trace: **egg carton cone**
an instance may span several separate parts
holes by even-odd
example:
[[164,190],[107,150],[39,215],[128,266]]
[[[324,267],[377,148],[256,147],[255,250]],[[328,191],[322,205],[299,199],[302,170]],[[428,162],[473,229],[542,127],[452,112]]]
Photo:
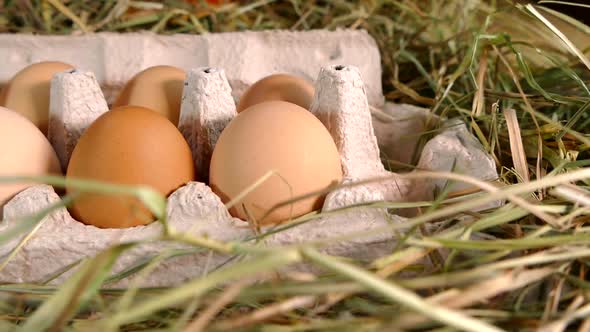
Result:
[[[380,159],[380,151],[386,150],[391,159],[406,161],[408,147],[418,145],[419,132],[426,130],[428,121],[442,121],[444,130],[428,141],[422,150],[418,166],[433,170],[456,171],[485,180],[495,180],[497,176],[495,163],[462,123],[432,118],[427,110],[411,106],[387,103],[378,108],[370,103],[368,86],[380,84],[380,75],[364,77],[362,68],[352,65],[332,64],[325,60],[315,78],[315,95],[310,110],[326,127],[336,143],[341,159],[345,185],[382,176],[383,180],[364,185],[338,188],[327,195],[322,210],[327,212],[355,204],[388,201],[407,201],[431,199],[436,188],[442,189],[446,183],[439,181],[410,181],[386,170]],[[57,208],[44,218],[29,239],[21,245],[22,237],[0,246],[0,257],[8,262],[0,271],[0,283],[38,283],[61,284],[74,270],[77,263],[113,245],[155,238],[164,230],[158,221],[148,225],[122,229],[103,229],[81,223],[73,218],[65,208]],[[399,233],[387,228],[393,224],[402,225],[407,219],[382,208],[361,207],[326,215],[267,236],[260,245],[284,245],[317,241],[355,234],[372,234],[348,238],[323,248],[324,252],[360,260],[370,260],[389,253],[394,249]],[[179,128],[189,144],[197,167],[206,167],[220,133],[236,114],[234,101],[236,94],[226,74],[230,71],[218,67],[196,67],[189,70],[183,92]],[[74,70],[55,75],[52,81],[49,135],[65,169],[72,149],[83,130],[108,109],[99,82],[92,71]],[[224,241],[248,241],[260,234],[244,221],[231,216],[219,197],[203,182],[190,182],[168,196],[167,214],[169,225],[177,231]],[[231,263],[235,257],[183,245],[152,241],[134,247],[119,258],[112,273],[127,271],[157,255],[170,255],[148,275],[142,276],[138,286],[147,287],[171,286],[202,275]],[[0,235],[17,227],[22,220],[60,202],[60,198],[50,185],[35,185],[19,193],[4,206]],[[279,45],[299,42],[294,35],[278,32],[276,36],[262,32],[260,40],[284,38]],[[135,275],[131,274],[125,278],[111,283],[107,287],[125,287],[134,281]],[[274,71],[301,73],[305,69],[291,67],[285,68],[275,63]],[[326,50],[319,44],[317,50],[308,49],[309,53],[321,54]],[[354,33],[361,41],[369,37],[364,33]],[[372,50],[360,52],[378,53],[375,44],[371,42]],[[343,52],[338,55],[345,58],[354,57]],[[396,137],[405,140],[400,145]],[[307,41],[311,34],[303,34]],[[262,233],[272,228],[261,228]]]

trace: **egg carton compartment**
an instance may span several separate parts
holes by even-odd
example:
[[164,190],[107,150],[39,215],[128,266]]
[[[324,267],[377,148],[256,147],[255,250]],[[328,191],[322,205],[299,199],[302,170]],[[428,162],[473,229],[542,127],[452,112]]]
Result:
[[[315,81],[315,95],[310,111],[326,126],[333,138],[340,154],[345,184],[383,176],[388,179],[370,184],[338,189],[327,195],[322,210],[326,211],[361,203],[384,201],[407,201],[431,199],[435,187],[443,188],[445,182],[425,180],[409,181],[387,171],[381,162],[378,140],[391,158],[403,160],[409,147],[415,144],[429,117],[427,110],[406,105],[386,104],[378,110],[370,106],[367,85],[363,82],[361,70],[357,66],[324,64]],[[123,229],[100,229],[74,220],[65,208],[60,208],[44,218],[33,236],[21,247],[0,272],[0,282],[46,282],[57,284],[63,282],[72,271],[62,274],[58,273],[82,259],[91,256],[112,245],[155,237],[163,231],[160,223]],[[179,128],[190,145],[197,168],[204,175],[219,134],[235,115],[235,94],[223,68],[200,67],[189,70],[183,93]],[[65,168],[72,150],[84,129],[109,108],[93,72],[75,70],[58,74],[52,79],[49,136]],[[254,238],[257,233],[245,222],[231,216],[221,201],[205,183],[191,182],[169,195],[167,215],[170,225],[178,231],[225,241],[239,241]],[[454,170],[486,180],[497,179],[494,161],[471,135],[464,124],[448,121],[447,128],[430,140],[422,149],[419,167],[427,169],[449,171]],[[392,223],[403,223],[406,218],[389,213],[386,209],[363,207],[328,216],[324,216],[268,236],[263,241],[269,245],[292,244],[384,229]],[[206,273],[230,262],[232,257],[207,251],[195,251],[167,259],[141,280],[141,286],[150,287],[173,285]],[[23,218],[61,201],[51,186],[37,185],[22,191],[4,206],[3,220],[0,224],[0,234],[12,228]],[[389,231],[338,242],[323,249],[327,253],[365,260],[389,253],[395,245],[397,233]],[[173,250],[191,248],[159,242],[149,242],[136,247],[123,255],[115,264],[114,272],[124,271],[149,258]],[[18,238],[0,248],[0,256],[7,258],[18,244]],[[113,287],[125,286],[134,279],[132,275],[108,286]],[[396,139],[404,138],[403,145]]]

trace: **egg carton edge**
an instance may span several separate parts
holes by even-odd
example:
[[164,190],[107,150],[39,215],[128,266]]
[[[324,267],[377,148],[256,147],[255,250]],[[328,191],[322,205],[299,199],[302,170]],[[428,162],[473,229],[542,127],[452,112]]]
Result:
[[376,41],[364,30],[339,29],[334,31],[321,30],[301,31],[278,30],[213,33],[198,35],[181,34],[169,35],[159,35],[151,32],[119,33],[102,32],[77,36],[44,36],[24,34],[0,34],[0,58],[5,59],[5,65],[0,67],[0,84],[8,82],[18,69],[40,61],[62,61],[82,70],[93,72],[106,91],[107,101],[112,101],[111,92],[121,87],[138,72],[154,65],[172,65],[186,70],[198,67],[212,67],[223,68],[230,74],[228,78],[233,91],[233,96],[235,100],[247,87],[263,77],[280,72],[295,74],[310,79],[317,77],[320,68],[325,65],[343,63],[354,65],[360,69],[367,88],[367,93],[370,104],[379,107],[384,103],[381,80],[381,60]]

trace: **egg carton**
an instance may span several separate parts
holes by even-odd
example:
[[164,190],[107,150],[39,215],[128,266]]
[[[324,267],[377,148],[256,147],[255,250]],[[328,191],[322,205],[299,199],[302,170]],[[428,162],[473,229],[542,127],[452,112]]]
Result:
[[[327,195],[322,210],[327,211],[362,203],[385,201],[409,201],[431,199],[434,189],[445,185],[439,181],[409,181],[385,170],[380,158],[379,141],[392,159],[407,161],[409,149],[417,144],[418,134],[426,129],[426,123],[430,118],[427,110],[407,105],[385,104],[378,108],[370,105],[367,86],[375,86],[380,79],[369,75],[370,85],[363,82],[362,71],[358,66],[330,64],[328,60],[322,60],[315,84],[315,96],[309,111],[319,118],[332,135],[340,153],[345,185],[381,176],[388,179],[364,185],[340,188]],[[65,208],[60,208],[45,217],[33,236],[11,257],[8,263],[0,272],[0,283],[45,282],[60,284],[73,272],[68,267],[115,244],[156,238],[163,231],[160,223],[123,229],[101,229],[75,221]],[[372,234],[340,241],[321,249],[330,254],[366,260],[390,253],[395,246],[398,233],[384,230],[393,223],[403,224],[406,219],[383,208],[362,207],[321,217],[265,237],[261,245],[285,245],[355,234]],[[183,93],[179,128],[191,147],[197,168],[205,174],[215,144],[222,130],[235,115],[235,94],[224,70],[216,67],[200,67],[189,70]],[[91,71],[73,70],[55,75],[51,87],[49,138],[59,155],[61,162],[66,165],[72,150],[84,129],[109,108],[98,81]],[[205,183],[191,182],[172,193],[168,199],[167,215],[170,225],[178,231],[225,241],[242,241],[254,238],[258,233],[245,222],[231,216],[225,206]],[[135,247],[120,257],[113,268],[114,273],[125,271],[153,257],[185,248],[186,253],[162,261],[148,276],[142,276],[140,286],[153,287],[173,285],[204,274],[232,262],[235,257],[162,242],[148,242]],[[497,179],[495,163],[462,123],[447,121],[447,128],[430,140],[421,151],[420,168],[448,171],[454,170],[486,180]],[[3,220],[0,224],[0,234],[17,225],[20,219],[61,201],[51,186],[37,185],[20,192],[4,206]],[[0,255],[7,258],[18,245],[20,238],[0,247]],[[124,287],[134,280],[133,275],[108,285],[110,287]],[[298,39],[287,33],[289,43],[297,43]],[[316,53],[322,53],[324,49],[319,44]],[[339,55],[345,58],[353,57],[345,52]],[[291,72],[277,66],[276,71]],[[161,64],[171,64],[163,58]]]

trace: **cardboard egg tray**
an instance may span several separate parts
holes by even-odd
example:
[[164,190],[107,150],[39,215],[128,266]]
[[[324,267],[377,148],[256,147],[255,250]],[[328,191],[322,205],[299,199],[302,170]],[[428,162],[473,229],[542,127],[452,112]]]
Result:
[[[182,101],[179,128],[190,145],[200,178],[206,178],[213,148],[222,130],[236,114],[235,102],[246,88],[257,80],[272,73],[285,72],[303,76],[315,81],[315,96],[310,111],[322,121],[334,139],[341,156],[345,184],[385,176],[388,180],[338,189],[328,194],[323,207],[323,212],[360,203],[384,201],[410,201],[431,199],[435,188],[444,186],[444,182],[424,179],[411,182],[385,170],[379,155],[407,163],[429,118],[427,109],[382,102],[380,55],[373,39],[363,31],[327,31],[293,32],[274,31],[215,34],[199,36],[158,36],[150,34],[102,34],[74,37],[45,37],[0,35],[0,56],[10,64],[0,66],[0,81],[7,81],[19,70],[35,61],[56,60],[71,63],[79,69],[56,74],[51,83],[50,123],[48,137],[65,167],[80,135],[99,116],[108,110],[108,102],[123,84],[139,71],[154,65],[174,65],[188,70]],[[124,229],[101,229],[75,221],[64,207],[47,216],[26,243],[15,252],[20,238],[0,247],[0,258],[12,257],[0,273],[1,283],[36,282],[62,283],[71,273],[70,266],[115,244],[157,237],[163,229],[160,223]],[[192,182],[169,195],[167,215],[170,224],[175,230],[225,241],[251,239],[258,233],[244,221],[231,217],[221,200],[204,183]],[[157,255],[174,252],[141,281],[141,286],[150,287],[173,285],[204,274],[232,261],[234,257],[161,242],[150,242],[135,247],[123,255],[115,264],[114,273],[127,270]],[[443,127],[447,128],[428,141],[422,150],[418,166],[425,169],[449,171],[454,170],[486,180],[497,179],[495,164],[461,122],[446,121]],[[265,237],[263,243],[269,245],[295,244],[382,229],[393,223],[403,223],[406,219],[383,208],[362,207],[322,217]],[[4,206],[0,234],[16,226],[21,219],[60,201],[52,186],[37,185],[20,192]],[[337,242],[322,250],[329,253],[364,260],[390,253],[395,245],[396,232],[390,231]],[[131,275],[108,286],[116,287],[126,286],[135,277]]]

